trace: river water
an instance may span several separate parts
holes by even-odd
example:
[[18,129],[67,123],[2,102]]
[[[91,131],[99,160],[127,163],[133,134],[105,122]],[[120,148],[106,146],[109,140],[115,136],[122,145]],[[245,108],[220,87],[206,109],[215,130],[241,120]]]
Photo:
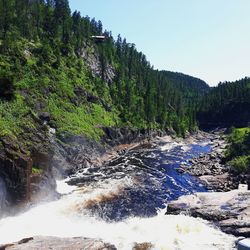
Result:
[[14,217],[8,217],[0,220],[0,244],[16,241],[26,237],[37,235],[67,237],[81,236],[100,239],[113,244],[119,249],[133,249],[134,244],[148,242],[154,245],[154,249],[176,249],[191,250],[232,249],[234,237],[223,233],[204,220],[181,215],[165,215],[168,201],[175,199],[182,195],[197,192],[207,192],[206,188],[195,178],[187,174],[181,174],[176,170],[180,164],[188,166],[188,160],[201,154],[210,152],[212,148],[208,141],[197,141],[192,143],[183,141],[179,143],[162,139],[157,141],[153,148],[132,150],[112,161],[106,167],[91,167],[83,169],[65,180],[57,182],[57,191],[63,195],[60,199],[37,206],[24,213]]

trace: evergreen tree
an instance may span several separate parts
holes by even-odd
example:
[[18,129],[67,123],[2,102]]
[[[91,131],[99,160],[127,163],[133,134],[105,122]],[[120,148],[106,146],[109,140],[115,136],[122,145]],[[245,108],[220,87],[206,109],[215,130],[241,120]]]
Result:
[[[0,0],[0,25],[1,53],[12,54],[11,63],[20,75],[29,67],[31,78],[35,75],[45,75],[48,70],[55,80],[54,70],[66,65],[70,67],[72,61],[78,60],[77,66],[72,66],[72,75],[86,67],[91,80],[88,84],[88,88],[101,99],[103,103],[108,102],[117,112],[124,125],[128,125],[140,128],[162,128],[173,127],[179,134],[184,135],[187,130],[193,130],[196,126],[196,114],[198,107],[200,112],[207,111],[225,103],[229,100],[234,99],[244,102],[249,98],[248,91],[241,91],[249,80],[244,80],[237,85],[241,88],[236,88],[230,83],[219,85],[216,91],[209,88],[207,84],[199,79],[179,73],[154,70],[143,53],[137,51],[136,46],[130,43],[119,35],[115,41],[111,32],[103,29],[102,22],[88,17],[82,17],[78,11],[71,13],[68,0]],[[14,52],[5,48],[18,41],[29,44],[31,40],[35,48],[30,52],[37,56],[35,60],[30,60],[20,52],[23,48]],[[92,72],[84,63],[82,57],[91,54],[91,60],[99,60],[97,68],[99,78],[93,77]],[[98,42],[90,37],[98,35],[105,35],[104,41]],[[44,63],[48,68],[43,69]]]

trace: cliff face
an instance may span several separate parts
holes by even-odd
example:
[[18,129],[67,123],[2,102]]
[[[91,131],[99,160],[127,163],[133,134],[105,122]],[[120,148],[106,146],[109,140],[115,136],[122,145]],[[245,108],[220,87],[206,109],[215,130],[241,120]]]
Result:
[[7,195],[6,191],[6,187],[4,181],[3,182],[2,178],[0,178],[0,209],[3,210],[4,210],[7,204],[6,203],[6,193]]
[[[73,92],[68,99],[65,100],[66,93],[62,91],[62,86],[55,88],[51,85],[32,86],[32,79],[27,78],[27,82],[30,84],[30,88],[14,87],[12,81],[8,80],[8,86],[5,83],[3,87],[8,91],[9,85],[11,85],[12,96],[8,99],[4,96],[0,96],[0,101],[12,110],[3,110],[3,117],[0,109],[0,184],[1,188],[0,197],[0,207],[26,202],[37,197],[40,199],[47,198],[55,194],[55,178],[60,178],[75,171],[80,168],[91,164],[92,160],[97,158],[105,152],[105,148],[98,143],[96,139],[90,139],[86,130],[87,137],[78,133],[57,133],[60,128],[56,119],[60,119],[66,113],[56,114],[58,108],[54,109],[55,113],[49,108],[54,98],[48,101],[47,96],[56,94],[58,101],[68,104],[65,110],[71,108],[69,114],[70,116],[74,107],[77,115],[80,109],[82,110],[86,109],[91,114],[93,104],[98,110],[103,108],[104,112],[111,112],[111,105],[92,91],[87,91],[84,85],[73,82],[68,91]],[[79,52],[82,63],[81,68],[83,77],[78,80],[85,80],[84,75],[92,74],[90,78],[102,78],[107,84],[111,84],[115,76],[115,72],[112,66],[108,64],[103,70],[100,55],[94,45],[86,42]],[[29,61],[38,60],[39,56],[37,44],[25,42],[25,47],[21,49],[20,57],[23,61],[23,74],[28,74],[27,68]],[[88,129],[95,135],[95,125],[89,118],[89,122],[93,128]],[[8,114],[4,118],[4,113],[10,113],[13,112],[12,120],[8,121]],[[69,126],[75,127],[73,119],[70,125],[71,117],[68,118]],[[16,129],[20,130],[17,136],[13,133],[8,132]],[[10,54],[6,60],[6,64],[9,58],[18,58],[18,56]],[[16,103],[18,104],[12,108],[8,103]],[[15,129],[10,126],[16,119]],[[77,116],[75,120],[77,124],[79,123]],[[46,59],[41,58],[46,65]],[[102,128],[97,130],[101,134]],[[0,90],[2,90],[2,86],[0,81]],[[21,112],[17,109],[22,109],[24,113]],[[18,94],[18,98],[14,97]],[[58,118],[54,117],[58,114]],[[3,118],[3,126],[1,123]]]
[[[86,42],[85,42],[83,47],[78,51],[78,54],[83,60],[89,68],[92,73],[93,76],[102,78],[107,84],[111,84],[115,78],[116,74],[114,67],[110,64],[108,63],[104,65],[102,61],[101,57],[97,50],[98,49],[91,44],[92,43]],[[100,47],[102,46],[101,42],[98,46]]]
[[100,164],[98,159],[113,146],[135,142],[159,135],[163,135],[165,132],[158,130],[144,130],[131,129],[127,127],[121,128],[113,128],[103,127],[104,134],[100,142],[88,138],[82,135],[65,135],[57,136],[49,131],[52,130],[46,125],[42,125],[39,131],[37,128],[30,133],[24,133],[23,143],[25,139],[30,143],[26,144],[18,142],[13,138],[6,137],[0,139],[1,144],[0,165],[0,173],[2,184],[6,189],[7,193],[7,205],[16,205],[21,203],[30,201],[35,202],[42,199],[49,199],[56,195],[55,189],[56,187],[55,179],[65,178],[67,176],[74,173],[78,170],[96,164]]
[[14,139],[8,138],[1,138],[0,141],[1,148],[0,155],[0,175],[5,186],[7,190],[7,195],[8,193],[7,200],[10,202],[14,202],[27,201],[30,197],[30,176],[32,171],[32,167],[33,163],[31,157],[24,150]]

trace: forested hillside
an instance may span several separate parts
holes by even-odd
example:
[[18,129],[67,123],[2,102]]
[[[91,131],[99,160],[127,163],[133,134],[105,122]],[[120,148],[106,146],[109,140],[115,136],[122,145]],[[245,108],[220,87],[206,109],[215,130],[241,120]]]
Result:
[[201,127],[205,128],[222,127],[231,127],[229,126],[243,127],[248,126],[250,122],[250,78],[246,78],[233,82],[227,82],[221,83],[216,87],[211,90],[202,100],[199,111],[198,116],[197,116]]
[[[72,13],[67,0],[36,0],[32,1],[22,0],[2,0],[0,6],[0,135],[6,135],[11,134],[17,136],[21,134],[26,126],[35,127],[39,119],[47,120],[52,127],[59,133],[85,134],[93,138],[99,138],[102,133],[101,126],[114,126],[119,127],[128,126],[136,128],[172,128],[180,135],[184,135],[186,131],[196,129],[194,102],[196,104],[200,97],[208,91],[208,86],[201,80],[180,74],[154,70],[143,53],[137,51],[136,46],[119,37],[114,39],[111,33],[103,29],[101,21],[97,21],[88,17],[81,17],[80,13],[76,11]],[[102,35],[106,38],[93,37]]]
[[181,92],[184,99],[187,105],[196,106],[202,99],[210,90],[210,88],[206,82],[197,78],[180,73],[167,71],[163,71],[163,73],[176,88]]

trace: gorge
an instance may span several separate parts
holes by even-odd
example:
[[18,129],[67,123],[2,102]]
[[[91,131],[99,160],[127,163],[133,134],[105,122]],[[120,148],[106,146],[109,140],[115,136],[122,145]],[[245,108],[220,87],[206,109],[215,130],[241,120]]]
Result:
[[201,79],[181,73],[155,69],[144,54],[137,49],[135,45],[119,35],[115,39],[111,31],[104,30],[102,22],[88,16],[82,16],[79,11],[71,12],[68,0],[2,0],[0,4],[0,249],[88,249],[131,249],[135,250],[160,249],[186,250],[191,249],[235,249],[234,241],[241,237],[249,237],[249,190],[237,190],[239,184],[250,185],[250,77],[244,77],[237,81],[220,83],[214,88]]
[[[64,180],[57,181],[57,191],[62,195],[57,200],[32,206],[25,212],[13,217],[7,217],[0,220],[0,230],[1,238],[0,243],[4,244],[35,236],[82,237],[100,239],[118,249],[132,249],[138,244],[148,243],[150,247],[145,249],[229,249],[233,247],[235,238],[221,232],[211,224],[201,219],[197,219],[183,215],[165,215],[167,203],[183,195],[197,192],[206,192],[206,188],[198,179],[187,174],[180,174],[175,170],[181,165],[189,164],[188,160],[203,154],[209,153],[216,142],[206,137],[201,136],[184,139],[172,139],[169,135],[161,138],[154,139],[149,145],[139,145],[127,151],[100,167],[92,166],[81,169]],[[46,239],[49,243],[50,238],[43,238],[44,245],[46,250]],[[194,246],[193,241],[199,238],[199,242]],[[30,245],[23,244],[27,249]],[[11,246],[5,249],[12,249]],[[17,245],[14,249],[19,249]]]

